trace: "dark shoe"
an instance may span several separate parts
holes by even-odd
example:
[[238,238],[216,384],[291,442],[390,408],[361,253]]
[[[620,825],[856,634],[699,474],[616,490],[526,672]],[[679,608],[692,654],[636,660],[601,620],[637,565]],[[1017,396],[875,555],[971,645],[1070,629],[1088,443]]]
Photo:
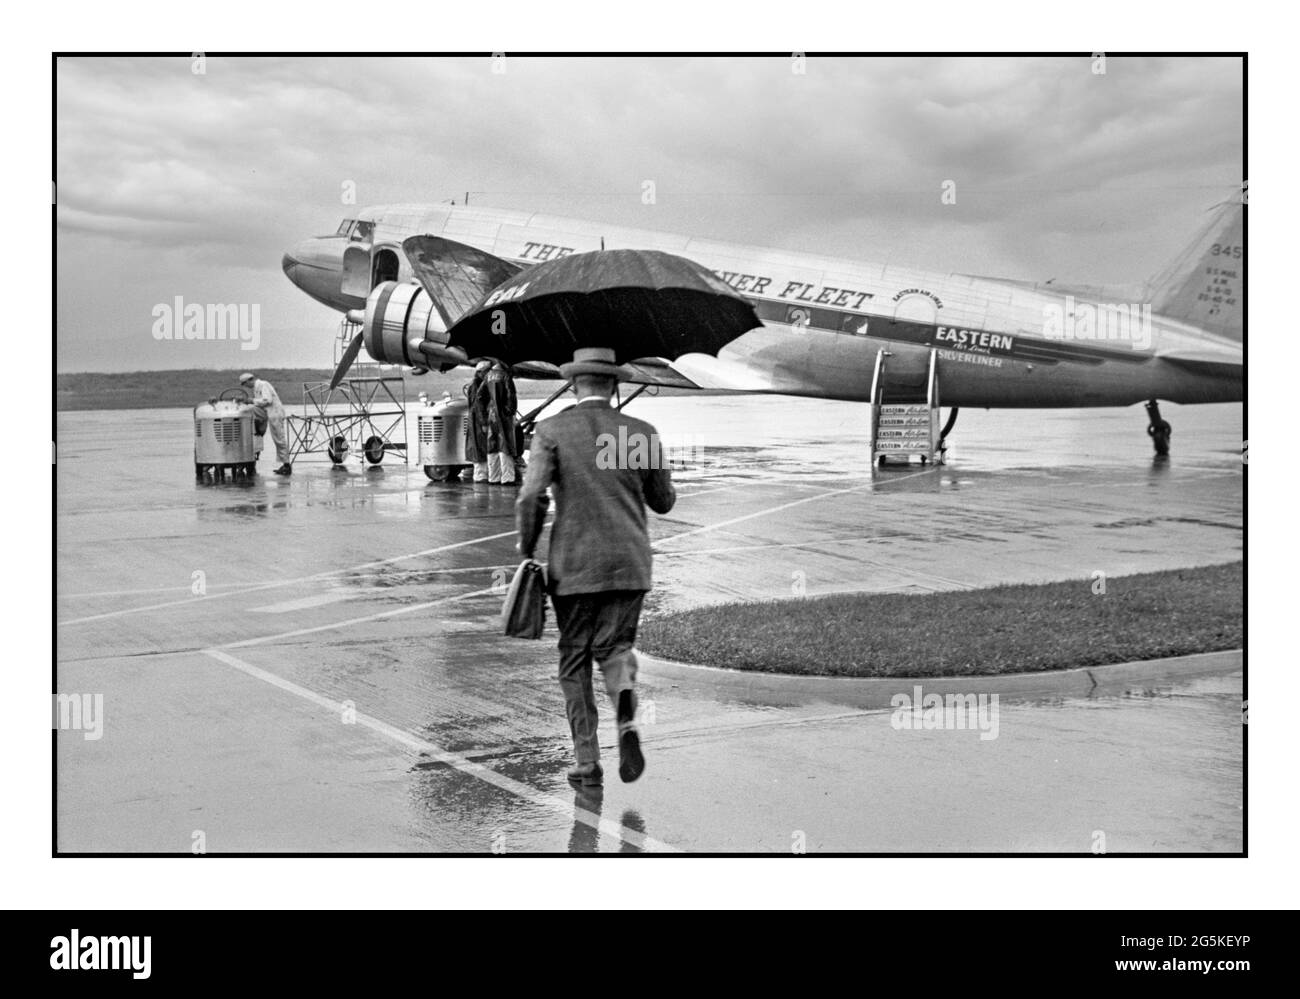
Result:
[[292,467],[287,463],[274,470],[274,474],[287,476],[292,474]]
[[640,746],[639,734],[633,722],[620,722],[619,728],[620,732],[619,742],[620,760],[619,774],[622,781],[628,783],[636,781],[645,770],[645,761]]
[[603,770],[599,763],[578,764],[569,769],[566,775],[567,779],[571,784],[592,787],[598,787],[603,785]]

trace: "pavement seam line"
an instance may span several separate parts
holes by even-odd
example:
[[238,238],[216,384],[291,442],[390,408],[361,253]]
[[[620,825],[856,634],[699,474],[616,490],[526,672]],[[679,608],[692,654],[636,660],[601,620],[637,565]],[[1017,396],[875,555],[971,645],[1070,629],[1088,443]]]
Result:
[[[537,807],[543,808],[585,825],[627,844],[656,852],[678,853],[682,851],[639,831],[600,817],[561,798],[547,794],[442,748],[429,741],[374,717],[358,711],[354,713],[356,723],[407,747],[425,753],[432,759],[524,800]],[[267,683],[341,716],[345,709],[343,704],[231,655],[221,647],[202,650],[206,655],[251,677]]]
[[[831,497],[865,489],[884,484],[874,479],[848,487],[823,492],[727,520],[694,528],[659,539],[653,543],[652,547],[657,547],[664,543],[722,528],[793,508],[804,504]],[[888,480],[892,482],[900,481],[932,472],[940,466],[932,466],[928,468]]]

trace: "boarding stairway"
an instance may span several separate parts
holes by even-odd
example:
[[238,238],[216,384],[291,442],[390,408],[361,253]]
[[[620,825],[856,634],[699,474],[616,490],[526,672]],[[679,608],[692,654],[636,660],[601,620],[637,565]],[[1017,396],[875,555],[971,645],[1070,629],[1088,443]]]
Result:
[[[350,454],[364,459],[363,464],[378,465],[389,451],[406,454],[408,449],[405,386],[400,367],[358,359],[347,369],[348,375],[336,386],[330,381],[303,382],[302,413],[286,415],[291,465],[305,454],[325,454],[334,465],[341,465]],[[334,346],[334,365],[336,370],[362,326],[345,318],[340,323]]]
[[894,461],[909,462],[917,456],[923,464],[943,462],[942,435],[940,431],[937,351],[931,349],[927,371],[919,378],[912,372],[891,371],[891,354],[883,350],[878,352],[873,376],[871,399],[871,433],[873,465]]

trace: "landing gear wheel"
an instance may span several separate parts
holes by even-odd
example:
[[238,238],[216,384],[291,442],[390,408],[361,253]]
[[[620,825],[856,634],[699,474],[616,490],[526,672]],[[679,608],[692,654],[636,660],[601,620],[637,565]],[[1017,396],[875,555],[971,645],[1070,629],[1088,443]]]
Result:
[[1148,434],[1151,439],[1156,457],[1161,458],[1169,457],[1170,449],[1170,440],[1172,433],[1172,425],[1161,417],[1158,401],[1153,399],[1146,403],[1145,407],[1148,414],[1149,424],[1147,430]]
[[332,439],[327,449],[327,453],[331,461],[337,465],[342,464],[348,453],[348,446],[346,438],[340,435]]
[[363,450],[366,460],[373,465],[377,465],[382,462],[385,453],[386,447],[384,440],[378,436],[372,436],[365,441]]

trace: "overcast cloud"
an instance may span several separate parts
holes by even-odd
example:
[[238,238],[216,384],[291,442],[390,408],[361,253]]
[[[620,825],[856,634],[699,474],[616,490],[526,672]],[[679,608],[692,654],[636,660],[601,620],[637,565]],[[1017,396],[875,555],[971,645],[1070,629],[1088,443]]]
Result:
[[[508,59],[506,74],[492,74],[487,59],[209,59],[201,77],[179,59],[63,59],[57,67],[59,371],[194,367],[329,366],[337,315],[305,298],[280,272],[282,251],[302,237],[330,232],[347,213],[341,184],[355,182],[358,205],[459,200],[468,189],[474,204],[542,211],[752,243],[972,273],[1092,283],[1138,281],[1158,269],[1202,224],[1204,211],[1233,192],[1242,177],[1242,98],[1240,60],[1108,59],[1105,76],[1093,75],[1088,59],[808,60],[806,75],[791,74],[789,59]],[[245,353],[232,343],[157,343],[150,334],[153,307],[179,295],[192,302],[259,303],[262,347]],[[957,183],[957,205],[940,205],[940,185]],[[656,182],[657,205],[640,204],[641,183]]]

